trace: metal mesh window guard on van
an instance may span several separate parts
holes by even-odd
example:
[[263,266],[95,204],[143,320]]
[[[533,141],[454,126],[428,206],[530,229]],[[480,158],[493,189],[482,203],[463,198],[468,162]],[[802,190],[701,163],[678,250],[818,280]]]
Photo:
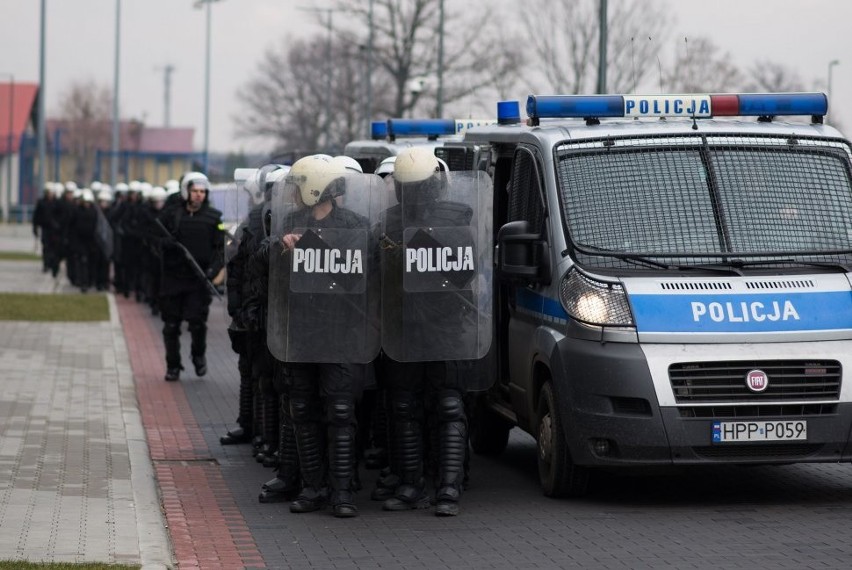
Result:
[[555,150],[563,211],[570,241],[579,262],[592,267],[648,268],[675,265],[693,265],[740,260],[781,265],[787,260],[852,264],[852,184],[850,180],[850,149],[846,143],[822,139],[698,134],[692,136],[615,138],[562,144]]

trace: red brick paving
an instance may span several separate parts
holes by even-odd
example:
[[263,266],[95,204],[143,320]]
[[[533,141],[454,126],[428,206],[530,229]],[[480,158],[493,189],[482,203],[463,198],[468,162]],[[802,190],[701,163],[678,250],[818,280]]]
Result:
[[230,570],[244,567],[265,568],[264,561],[222,476],[218,465],[213,461],[180,382],[164,382],[165,371],[164,352],[159,322],[149,317],[147,307],[127,299],[115,297],[128,348],[142,419],[160,491],[164,511],[179,568],[220,569]]

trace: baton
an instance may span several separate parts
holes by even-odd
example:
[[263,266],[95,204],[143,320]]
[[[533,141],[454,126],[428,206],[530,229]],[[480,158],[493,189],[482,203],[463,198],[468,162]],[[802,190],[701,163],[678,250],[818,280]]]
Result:
[[204,272],[199,265],[189,250],[172,235],[159,219],[155,217],[154,221],[161,230],[169,237],[175,239],[174,243],[180,248],[185,258],[192,268],[196,276],[202,280],[203,280],[210,292],[214,294],[219,300],[222,300],[222,296],[217,289],[206,276]]

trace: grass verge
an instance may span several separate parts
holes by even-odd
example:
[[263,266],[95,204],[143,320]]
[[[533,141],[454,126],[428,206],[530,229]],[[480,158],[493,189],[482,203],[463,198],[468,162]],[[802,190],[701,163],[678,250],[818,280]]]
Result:
[[41,256],[32,253],[20,252],[16,252],[0,251],[0,261],[37,261],[41,260]]
[[109,320],[109,309],[106,294],[65,294],[61,295],[16,293],[0,293],[0,320],[81,322]]

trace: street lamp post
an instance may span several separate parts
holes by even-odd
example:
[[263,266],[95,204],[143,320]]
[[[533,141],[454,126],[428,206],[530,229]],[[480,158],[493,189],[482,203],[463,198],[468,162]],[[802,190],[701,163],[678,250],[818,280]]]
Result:
[[199,9],[206,4],[206,45],[205,68],[205,92],[204,115],[203,152],[203,169],[206,174],[208,172],[209,156],[209,122],[210,100],[211,37],[211,4],[221,0],[196,0],[194,7]]
[[39,90],[38,103],[37,132],[39,163],[37,188],[40,190],[44,188],[45,180],[46,146],[45,117],[46,107],[45,74],[46,76],[45,60],[46,53],[45,48],[46,26],[46,0],[41,0],[40,27],[40,47],[39,70]]
[[112,135],[110,161],[110,182],[114,187],[118,181],[118,164],[120,140],[120,123],[119,100],[120,44],[120,0],[116,0],[115,41],[114,68],[114,75],[112,119]]
[[[832,80],[832,71],[834,66],[839,65],[840,61],[835,59],[830,61],[828,65],[828,70],[827,91],[826,95],[830,105],[831,100]],[[828,115],[826,118],[826,123],[828,123]]]

